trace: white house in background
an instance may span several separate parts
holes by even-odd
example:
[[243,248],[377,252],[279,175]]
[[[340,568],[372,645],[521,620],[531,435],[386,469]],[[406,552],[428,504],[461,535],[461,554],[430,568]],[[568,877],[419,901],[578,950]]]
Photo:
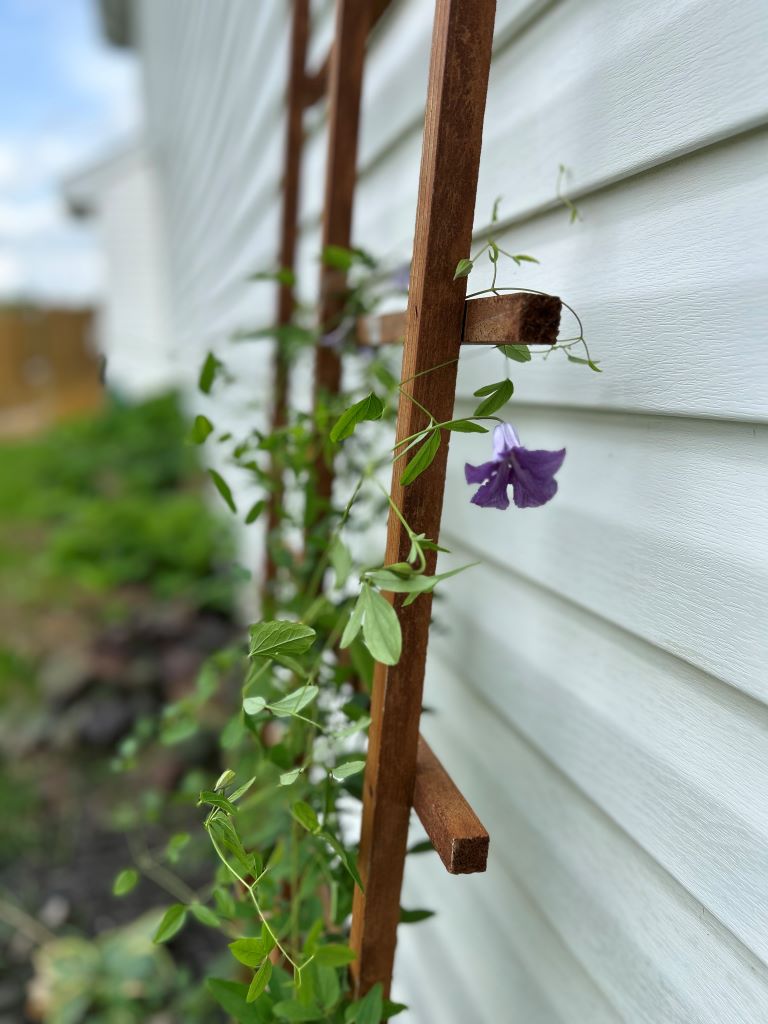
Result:
[[[768,197],[768,7],[764,0],[675,0],[500,0],[475,222],[482,232],[497,194],[504,196],[501,244],[539,258],[514,280],[561,295],[580,311],[602,375],[552,359],[517,371],[514,422],[528,446],[568,449],[557,499],[537,512],[483,510],[470,505],[461,466],[482,460],[474,434],[452,440],[443,539],[459,562],[484,561],[447,587],[439,614],[452,627],[430,641],[424,733],[490,829],[491,849],[488,875],[453,879],[424,857],[408,865],[403,904],[439,910],[427,923],[401,929],[395,989],[416,1024],[763,1024],[768,1018],[768,378],[766,256]],[[116,366],[149,366],[169,324],[189,374],[209,350],[246,361],[251,397],[269,382],[267,348],[235,356],[231,331],[270,322],[275,302],[270,288],[246,283],[248,272],[276,261],[290,3],[282,0],[103,0],[112,40],[136,47],[145,72],[147,147],[94,174],[87,205],[101,209],[114,273],[106,323]],[[366,68],[354,241],[396,264],[409,259],[413,232],[433,1],[394,0],[371,41]],[[325,142],[323,116],[312,112],[304,167],[299,276],[308,299],[316,285]],[[470,411],[473,390],[497,369],[492,354],[468,360],[460,374],[457,415]],[[331,34],[333,2],[323,0],[314,7],[313,49],[320,56]],[[583,218],[571,226],[556,191],[560,163]],[[146,152],[156,161],[161,217],[150,214],[158,199]],[[133,198],[119,214],[112,202],[121,190]],[[211,417],[233,415],[213,400]]]
[[63,185],[64,196],[73,217],[95,217],[100,232],[107,273],[107,286],[97,321],[97,342],[106,359],[106,378],[108,385],[119,392],[135,396],[165,389],[176,384],[178,373],[173,356],[173,341],[169,313],[167,271],[161,209],[155,172],[145,146],[137,142],[72,175]]

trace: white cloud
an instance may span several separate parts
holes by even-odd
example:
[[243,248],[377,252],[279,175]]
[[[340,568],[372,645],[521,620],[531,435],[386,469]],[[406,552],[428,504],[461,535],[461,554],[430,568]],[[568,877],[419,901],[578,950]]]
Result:
[[62,213],[49,194],[38,199],[19,202],[14,202],[0,199],[0,238],[20,238],[41,234],[62,223]]
[[21,168],[19,161],[19,155],[17,147],[7,142],[0,141],[0,190],[12,185],[18,181]]
[[20,292],[22,288],[23,275],[18,261],[10,254],[0,251],[0,295],[13,296]]

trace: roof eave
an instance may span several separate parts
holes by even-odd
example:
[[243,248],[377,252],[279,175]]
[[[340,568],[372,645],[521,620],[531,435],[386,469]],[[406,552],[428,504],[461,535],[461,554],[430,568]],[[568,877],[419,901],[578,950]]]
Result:
[[133,20],[133,12],[131,0],[97,0],[97,6],[99,11],[102,29],[106,38],[112,45],[122,48],[132,48],[135,43]]

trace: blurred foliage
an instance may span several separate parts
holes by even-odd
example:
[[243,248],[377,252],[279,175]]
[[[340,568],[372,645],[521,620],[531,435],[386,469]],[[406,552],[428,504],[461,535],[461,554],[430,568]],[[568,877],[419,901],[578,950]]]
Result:
[[[176,962],[149,939],[158,922],[157,904],[166,900],[162,876],[118,901],[110,894],[114,873],[134,855],[149,858],[149,845],[163,849],[171,834],[196,822],[197,778],[188,796],[181,792],[166,823],[156,823],[162,791],[187,774],[190,761],[214,771],[219,756],[205,730],[185,731],[185,717],[162,710],[185,707],[205,659],[233,635],[237,586],[241,580],[232,527],[208,505],[209,479],[199,468],[197,448],[188,442],[188,422],[173,394],[130,405],[112,399],[99,415],[61,425],[33,439],[0,442],[0,804],[5,822],[0,832],[0,1017],[12,1005],[15,1020],[41,1020],[52,1024],[214,1021],[220,1019],[211,996],[193,981],[212,954],[211,932],[198,925],[175,950]],[[143,760],[132,779],[109,769],[134,727],[163,719],[163,747]],[[51,932],[50,942],[29,941],[16,922],[25,918]],[[192,883],[200,867],[194,857],[185,873]],[[46,917],[57,905],[65,909],[53,925]],[[113,927],[140,915],[130,926]]]
[[0,580],[19,601],[49,601],[59,593],[70,605],[74,591],[105,593],[127,585],[145,584],[159,599],[180,598],[225,612],[231,609],[233,548],[230,531],[203,506],[199,492],[202,485],[193,450],[186,442],[186,423],[173,394],[132,406],[113,401],[101,415],[57,428],[39,439],[2,445],[3,472],[0,476]]
[[[159,1024],[177,1019],[189,1022],[210,1019],[211,1003],[202,992],[188,998],[186,990],[190,980],[187,972],[179,970],[166,950],[152,943],[152,936],[161,915],[151,911],[125,927],[107,932],[94,941],[72,936],[53,940],[40,946],[34,957],[36,976],[30,988],[30,1009],[35,1017],[50,1024],[143,1024],[155,1021]],[[179,1013],[178,1017],[169,1015],[175,1011]]]

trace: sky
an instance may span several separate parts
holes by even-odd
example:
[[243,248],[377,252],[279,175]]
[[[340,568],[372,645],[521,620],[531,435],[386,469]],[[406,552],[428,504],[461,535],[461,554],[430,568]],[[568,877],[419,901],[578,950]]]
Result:
[[140,122],[139,70],[132,52],[111,48],[102,39],[94,0],[0,0],[0,301],[21,298],[52,303],[80,304],[98,298],[102,287],[103,269],[95,225],[71,219],[62,200],[61,182],[137,135]]

